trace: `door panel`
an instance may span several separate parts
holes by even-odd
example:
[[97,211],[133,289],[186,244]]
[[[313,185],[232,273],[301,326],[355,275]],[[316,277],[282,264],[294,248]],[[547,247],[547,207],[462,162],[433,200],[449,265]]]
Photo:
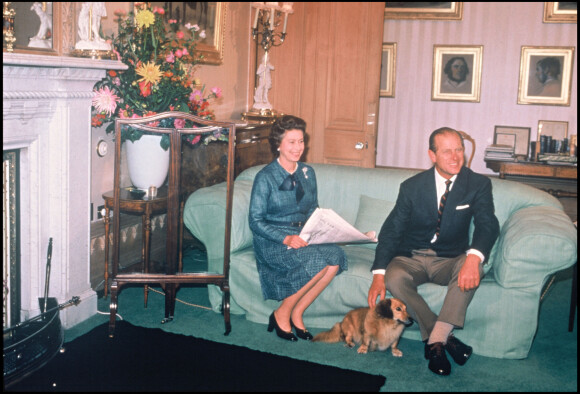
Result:
[[328,94],[325,99],[325,113],[323,162],[368,167],[375,167],[377,125],[375,121],[378,108],[384,10],[384,3],[357,3],[357,7],[352,7],[352,3],[330,3],[332,21],[329,40],[331,44],[329,49],[328,70],[326,77]]

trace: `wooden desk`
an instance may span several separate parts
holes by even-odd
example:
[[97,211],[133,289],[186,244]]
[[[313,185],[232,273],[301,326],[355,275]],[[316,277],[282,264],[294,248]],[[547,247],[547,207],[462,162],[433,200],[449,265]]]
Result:
[[[137,214],[142,216],[142,235],[141,268],[142,272],[149,273],[150,251],[151,215],[165,213],[167,210],[167,186],[159,188],[156,198],[139,197],[131,193],[126,189],[120,189],[120,213]],[[105,251],[104,296],[107,297],[109,273],[108,272],[109,250],[109,229],[110,221],[109,214],[114,204],[114,193],[112,190],[103,194],[104,203],[106,212],[104,217],[105,233]],[[145,288],[145,306],[147,306],[148,286],[146,283]],[[113,267],[113,275],[117,274],[119,267]]]
[[[511,162],[486,160],[486,166],[499,174],[499,178],[508,180],[510,176],[520,177],[543,178],[548,180],[577,181],[577,167],[566,165],[551,165],[535,162]],[[547,189],[539,187],[543,190],[557,197],[577,197],[577,191],[569,191],[549,188]]]

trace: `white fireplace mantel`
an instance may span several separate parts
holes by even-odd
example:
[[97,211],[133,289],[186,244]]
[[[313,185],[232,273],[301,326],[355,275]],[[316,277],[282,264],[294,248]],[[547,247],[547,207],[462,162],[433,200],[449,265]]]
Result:
[[89,245],[90,241],[91,105],[94,84],[105,76],[106,69],[126,69],[125,65],[117,61],[9,53],[3,53],[3,150],[20,149],[20,209],[21,319],[27,319],[40,313],[38,299],[44,296],[46,263],[49,238],[53,240],[49,297],[56,297],[61,304],[76,296],[80,296],[81,304],[63,309],[61,319],[64,327],[69,328],[96,314],[97,297],[90,285]]

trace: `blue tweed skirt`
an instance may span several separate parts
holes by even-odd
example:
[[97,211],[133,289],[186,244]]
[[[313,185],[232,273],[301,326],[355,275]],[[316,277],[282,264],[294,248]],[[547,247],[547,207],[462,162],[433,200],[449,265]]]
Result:
[[[274,242],[254,234],[253,242],[262,291],[264,299],[271,299],[280,301],[294,294],[303,287],[317,274],[328,265],[339,265],[338,274],[348,269],[346,256],[343,250],[336,244],[311,245],[297,249],[289,249],[286,245]],[[301,231],[295,227],[280,227],[280,229],[287,229],[289,234],[295,234]]]

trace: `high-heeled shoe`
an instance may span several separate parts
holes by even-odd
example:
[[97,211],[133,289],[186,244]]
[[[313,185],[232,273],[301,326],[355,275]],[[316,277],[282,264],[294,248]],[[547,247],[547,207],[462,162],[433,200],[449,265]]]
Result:
[[312,340],[313,338],[312,334],[307,331],[309,330],[305,329],[301,329],[295,326],[293,323],[292,319],[290,319],[290,322],[292,329],[293,327],[295,331],[297,336],[302,339],[305,340]]
[[275,328],[277,336],[283,339],[291,341],[297,341],[297,337],[291,332],[287,332],[281,329],[278,324],[275,317],[274,312],[272,312],[269,319],[269,323],[267,331],[272,332]]

